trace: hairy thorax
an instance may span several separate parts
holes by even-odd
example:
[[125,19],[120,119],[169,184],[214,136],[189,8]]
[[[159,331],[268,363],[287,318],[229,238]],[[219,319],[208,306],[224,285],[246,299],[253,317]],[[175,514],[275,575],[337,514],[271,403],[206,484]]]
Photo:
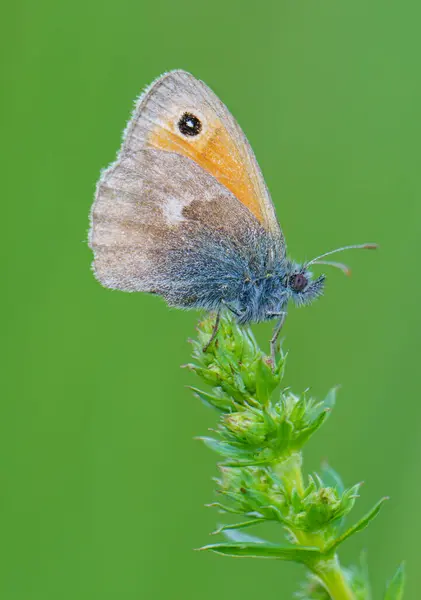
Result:
[[295,305],[302,306],[310,303],[323,293],[324,281],[324,275],[313,280],[312,275],[304,265],[300,265],[287,259],[280,259],[270,271],[267,266],[259,269],[251,276],[245,276],[232,299],[237,313],[237,318],[240,324],[266,321],[282,317],[286,311],[288,303],[291,299]]
[[262,277],[255,280],[247,278],[244,282],[239,296],[236,302],[236,307],[238,311],[238,320],[240,324],[245,324],[251,322],[259,322],[274,319],[284,311],[290,296],[288,289],[283,282],[286,279],[280,274],[265,273]]

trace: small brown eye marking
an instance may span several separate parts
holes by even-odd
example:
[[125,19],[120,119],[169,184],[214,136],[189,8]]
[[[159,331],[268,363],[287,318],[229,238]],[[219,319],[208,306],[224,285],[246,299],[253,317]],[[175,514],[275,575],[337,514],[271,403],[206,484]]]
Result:
[[192,137],[197,136],[201,132],[202,128],[202,124],[199,118],[193,114],[186,111],[182,116],[178,122],[178,127],[181,133],[186,136]]
[[304,290],[304,289],[307,285],[308,281],[306,277],[301,273],[297,273],[290,278],[290,280],[289,284],[292,290],[296,292],[300,292]]

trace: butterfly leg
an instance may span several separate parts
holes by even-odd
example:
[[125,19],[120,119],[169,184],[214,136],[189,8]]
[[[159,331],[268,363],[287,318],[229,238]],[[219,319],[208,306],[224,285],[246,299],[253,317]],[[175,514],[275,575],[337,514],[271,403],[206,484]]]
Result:
[[235,309],[229,304],[224,300],[221,300],[221,303],[232,313],[236,316],[239,317],[241,317],[241,313],[239,312]]
[[207,352],[208,349],[214,340],[218,332],[220,322],[221,314],[221,310],[219,307],[216,317],[215,323],[213,327],[212,333],[210,338],[206,344],[203,348],[203,353]]
[[270,343],[271,357],[273,368],[275,368],[276,362],[276,355],[278,339],[280,333],[285,321],[287,312],[283,312],[278,314],[280,318],[273,331],[273,334]]

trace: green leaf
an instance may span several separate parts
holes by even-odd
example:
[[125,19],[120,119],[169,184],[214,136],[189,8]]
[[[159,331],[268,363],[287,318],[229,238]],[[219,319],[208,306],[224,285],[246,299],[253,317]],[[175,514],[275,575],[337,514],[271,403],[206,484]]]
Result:
[[218,554],[236,557],[246,557],[274,559],[297,562],[308,565],[322,558],[322,555],[318,548],[313,547],[295,546],[283,546],[275,544],[264,543],[243,543],[223,543],[204,546],[199,550],[206,550],[214,552]]
[[248,398],[249,397],[237,389],[227,381],[221,379],[219,383],[216,385],[220,386],[227,395],[230,396],[236,401],[242,405],[244,401],[244,400]]
[[238,459],[247,459],[249,455],[248,451],[238,447],[236,447],[235,443],[231,443],[219,441],[213,438],[205,437],[199,437],[195,439],[197,439],[204,442],[206,446],[218,453],[226,457]]
[[247,534],[242,531],[234,530],[227,530],[222,533],[227,539],[231,543],[244,543],[248,544],[252,543],[263,544],[271,544],[267,540],[254,536]]
[[290,418],[291,422],[296,423],[300,423],[305,415],[306,413],[306,400],[304,396],[300,398],[293,408],[289,418]]
[[266,465],[270,464],[271,458],[255,459],[251,458],[247,460],[234,460],[236,461],[229,460],[222,462],[222,466],[226,467],[235,468],[260,467],[262,467]]
[[291,528],[293,524],[288,518],[283,516],[279,508],[273,505],[269,504],[267,505],[263,505],[258,509],[262,511],[266,520],[278,521],[284,525]]
[[252,359],[256,354],[260,352],[257,342],[252,331],[250,327],[242,328],[238,326],[238,330],[243,337],[243,341],[244,345],[243,350],[243,361],[245,358]]
[[225,525],[221,526],[216,530],[211,535],[215,535],[223,532],[229,530],[236,530],[250,527],[265,521],[267,519],[259,518],[251,520],[234,524]]
[[221,382],[221,378],[219,374],[214,371],[199,366],[192,363],[190,363],[183,366],[193,371],[206,382],[213,386],[218,386]]
[[229,506],[223,505],[222,503],[218,502],[215,502],[211,503],[204,505],[209,508],[217,508],[222,512],[224,512],[234,514],[243,515],[245,511],[241,510],[238,510]]
[[272,367],[261,357],[257,364],[256,373],[256,394],[257,398],[262,405],[266,405],[269,400],[271,395],[277,384],[277,381],[273,374]]
[[405,568],[403,562],[399,567],[394,576],[388,584],[384,599],[385,600],[402,600],[404,591],[405,579]]
[[302,496],[302,500],[304,500],[317,489],[317,487],[313,477],[310,474],[308,477],[309,484],[305,490]]
[[336,401],[336,396],[337,390],[340,388],[337,386],[333,388],[332,388],[327,395],[323,403],[326,408],[333,409],[335,405]]
[[[236,388],[242,395],[246,395],[247,392],[245,384],[243,379],[239,373],[235,372],[233,374],[233,380]],[[233,365],[231,365],[231,372],[233,369]]]
[[260,413],[263,417],[264,422],[266,427],[267,435],[268,436],[272,436],[274,432],[275,434],[277,429],[277,425],[273,418],[269,412],[266,407],[263,407]]
[[232,408],[232,402],[228,398],[224,397],[219,397],[205,392],[197,388],[190,386],[187,387],[192,390],[195,395],[207,404],[215,408],[224,412],[229,412]]
[[324,487],[331,487],[337,489],[338,495],[342,495],[344,493],[345,489],[344,485],[338,473],[326,462],[323,462],[321,470],[321,476],[323,483]]
[[305,428],[301,432],[294,441],[294,448],[299,449],[305,444],[308,440],[322,425],[328,416],[331,410],[326,408],[316,417],[309,427]]
[[293,426],[288,420],[284,420],[279,423],[277,431],[277,436],[276,449],[279,454],[287,448],[292,436],[293,430]]
[[[366,550],[363,550],[360,554],[360,563],[356,570],[356,574],[354,570],[354,582],[358,579],[359,589],[363,590],[362,595],[363,600],[372,600],[371,583],[370,583],[368,563]],[[355,588],[355,582],[354,585]]]
[[232,328],[231,332],[233,340],[233,351],[238,362],[240,361],[244,353],[245,348],[244,347],[246,341],[245,336],[239,328],[234,325]]
[[291,494],[291,504],[295,513],[297,514],[301,512],[303,509],[301,498],[296,488],[294,487]]
[[325,551],[327,553],[331,553],[342,543],[351,536],[365,529],[373,519],[377,516],[381,509],[384,503],[390,498],[384,497],[374,506],[372,510],[368,513],[359,521],[351,527],[329,545],[328,546]]

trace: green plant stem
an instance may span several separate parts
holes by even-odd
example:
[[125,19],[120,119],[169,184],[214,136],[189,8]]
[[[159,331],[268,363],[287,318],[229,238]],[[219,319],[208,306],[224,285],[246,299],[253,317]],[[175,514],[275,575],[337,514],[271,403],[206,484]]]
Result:
[[295,453],[291,454],[289,458],[274,465],[274,469],[276,473],[282,480],[289,494],[295,488],[300,495],[302,495],[304,491],[304,487],[302,471],[302,455],[300,451]]
[[312,566],[313,571],[322,582],[329,594],[332,600],[355,600],[355,597],[349,585],[341,568],[338,557],[335,553],[333,557],[319,562]]
[[[327,557],[311,567],[313,571],[321,581],[328,592],[332,600],[355,600],[355,597],[347,581],[340,564],[337,554],[332,557]],[[302,454],[298,452],[293,454],[286,460],[274,465],[274,469],[277,474],[282,480],[284,485],[289,492],[294,488],[301,496],[304,491],[303,475],[302,470]],[[324,540],[322,536],[316,533],[310,533],[303,531],[295,530],[291,532],[299,544],[306,546],[318,546],[323,552],[324,546]]]

